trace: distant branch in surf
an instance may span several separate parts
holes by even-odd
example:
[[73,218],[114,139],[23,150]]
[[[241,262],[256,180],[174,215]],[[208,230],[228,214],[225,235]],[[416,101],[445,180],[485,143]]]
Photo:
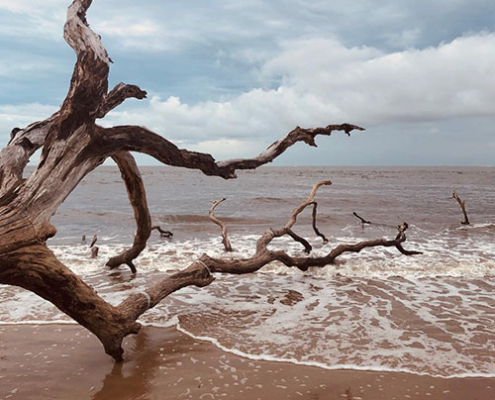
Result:
[[219,219],[214,215],[214,211],[217,206],[226,200],[226,198],[224,198],[219,200],[213,201],[211,201],[211,206],[209,212],[209,219],[214,223],[220,227],[222,231],[222,243],[224,246],[225,251],[229,252],[233,252],[232,247],[227,234],[227,226],[224,222]]
[[171,239],[173,236],[173,232],[164,230],[158,225],[151,227],[151,231],[156,230],[160,233],[160,237],[167,238]]
[[460,223],[464,225],[468,225],[470,224],[467,213],[465,207],[465,201],[462,201],[454,189],[453,193],[452,198],[456,200],[460,207],[462,211],[464,218],[464,220]]
[[360,216],[355,212],[353,212],[353,215],[360,220],[363,225],[368,224],[372,224],[371,222],[366,220]]
[[328,241],[324,234],[321,233],[317,227],[317,202],[313,202],[312,221],[312,226],[316,235],[322,238],[324,243],[327,243]]
[[398,226],[398,233],[394,239],[377,239],[359,242],[354,244],[341,244],[334,248],[326,255],[318,257],[305,257],[291,256],[282,250],[270,250],[268,246],[274,238],[278,238],[287,235],[293,238],[292,228],[297,220],[297,216],[308,206],[314,204],[314,198],[318,189],[324,185],[330,185],[331,181],[323,181],[314,186],[307,200],[293,210],[293,212],[287,224],[277,230],[273,229],[269,229],[258,239],[256,247],[256,253],[250,258],[230,260],[214,258],[204,254],[201,256],[200,260],[206,267],[210,273],[218,272],[222,273],[239,274],[254,273],[266,265],[274,261],[278,261],[288,267],[295,267],[303,271],[307,271],[311,267],[324,267],[328,265],[334,264],[335,260],[341,255],[348,252],[358,253],[365,248],[378,247],[395,247],[402,254],[408,256],[423,254],[418,251],[412,251],[404,249],[402,245],[406,240],[406,235],[405,233],[408,228],[408,224],[404,222]]

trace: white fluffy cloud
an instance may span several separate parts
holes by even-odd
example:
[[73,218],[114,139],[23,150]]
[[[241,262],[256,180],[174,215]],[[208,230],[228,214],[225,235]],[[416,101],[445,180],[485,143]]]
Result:
[[367,47],[347,49],[334,40],[300,41],[287,44],[283,53],[267,63],[262,70],[269,75],[281,74],[283,83],[301,96],[305,93],[313,93],[324,105],[332,105],[339,109],[344,119],[357,119],[366,124],[371,124],[398,121],[420,121],[459,117],[495,115],[492,104],[495,100],[495,75],[492,68],[495,62],[495,34],[481,34],[473,36],[461,37],[449,43],[420,50],[413,49],[384,55]]
[[171,139],[194,143],[223,140],[248,140],[270,142],[297,125],[310,126],[332,123],[349,122],[367,126],[408,121],[422,122],[469,117],[495,116],[495,77],[492,67],[495,63],[495,34],[480,34],[458,38],[452,42],[421,50],[414,49],[388,54],[369,47],[347,48],[334,39],[310,39],[286,43],[280,53],[265,63],[259,72],[262,79],[280,79],[279,88],[271,90],[255,89],[228,100],[219,102],[204,102],[193,105],[183,104],[177,96],[163,100],[154,96],[145,106],[133,104],[124,111],[114,111],[107,119],[106,124],[134,124],[145,125]]

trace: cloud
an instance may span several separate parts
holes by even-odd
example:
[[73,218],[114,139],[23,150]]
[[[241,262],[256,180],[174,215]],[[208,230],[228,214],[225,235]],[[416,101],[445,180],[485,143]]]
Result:
[[33,57],[28,60],[24,60],[9,58],[0,60],[0,77],[3,78],[12,77],[26,79],[24,78],[30,77],[33,79],[39,79],[43,75],[60,69],[60,67],[50,60],[42,57]]
[[277,89],[254,89],[227,100],[202,102],[192,105],[182,103],[177,96],[162,100],[155,95],[146,105],[127,107],[125,111],[116,111],[110,114],[106,123],[116,123],[145,125],[169,138],[196,143],[207,140],[234,139],[250,139],[270,142],[297,125],[310,126],[341,122],[350,122],[366,126],[402,122],[420,122],[473,117],[495,117],[495,77],[491,68],[495,64],[495,34],[481,34],[459,38],[451,42],[422,50],[415,49],[387,54],[370,47],[347,48],[334,39],[317,39],[289,42],[285,44],[282,52],[265,63],[260,70],[260,76],[269,79],[278,79],[280,83]]
[[94,26],[95,31],[109,39],[117,39],[122,46],[143,52],[154,52],[170,50],[183,49],[185,45],[199,41],[198,37],[190,31],[180,28],[168,30],[161,24],[157,23],[153,19],[145,17],[139,18],[124,16],[120,16],[109,19],[96,22]]
[[29,103],[31,104],[9,105],[0,105],[0,132],[2,132],[0,143],[1,147],[5,146],[10,138],[8,134],[13,128],[18,127],[23,128],[32,123],[38,121],[43,120],[47,118],[59,109],[57,106],[45,105],[37,103]]
[[344,118],[355,118],[367,124],[382,123],[396,121],[420,121],[453,117],[494,116],[493,105],[495,99],[495,77],[490,66],[495,64],[495,34],[482,33],[477,35],[458,38],[452,42],[420,50],[414,49],[387,54],[365,47],[348,49],[334,40],[325,39],[290,42],[281,54],[265,64],[261,71],[268,76],[281,75],[283,84],[301,96],[308,92],[317,97],[323,105],[333,105],[341,111]]
[[49,40],[62,42],[62,35],[68,2],[63,0],[48,0],[41,2],[34,0],[19,0],[15,1],[5,0],[0,0],[0,34],[5,37],[13,38],[14,37],[23,39],[29,41]]

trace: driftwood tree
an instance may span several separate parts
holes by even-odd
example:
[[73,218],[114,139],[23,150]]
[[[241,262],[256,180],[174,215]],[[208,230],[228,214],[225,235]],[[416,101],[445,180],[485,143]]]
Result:
[[[133,208],[137,226],[134,242],[129,249],[108,261],[110,269],[126,264],[135,271],[134,261],[145,247],[152,228],[143,182],[131,151],[145,153],[165,164],[199,170],[208,175],[231,179],[236,177],[235,172],[240,169],[253,169],[270,162],[295,143],[301,141],[315,147],[316,135],[329,135],[334,131],[343,131],[348,134],[359,127],[350,124],[332,125],[322,128],[304,129],[297,127],[253,159],[239,159],[217,162],[211,155],[180,149],[171,142],[143,127],[131,126],[101,127],[95,122],[129,98],[144,99],[147,93],[136,86],[121,83],[109,91],[108,80],[110,59],[97,34],[91,30],[86,20],[86,13],[93,0],[76,0],[69,6],[63,37],[76,53],[77,59],[67,95],[59,110],[44,121],[34,123],[23,129],[13,129],[9,143],[0,153],[0,283],[19,286],[33,292],[52,303],[98,337],[108,354],[120,362],[123,356],[122,341],[125,336],[137,333],[140,328],[137,318],[174,291],[189,285],[201,287],[209,284],[214,280],[212,272],[221,272],[239,274],[256,271],[268,263],[277,260],[288,266],[305,270],[311,266],[323,266],[333,262],[343,252],[357,252],[367,247],[378,246],[392,246],[402,251],[401,243],[405,240],[404,226],[394,240],[379,239],[350,245],[340,245],[324,257],[292,257],[282,251],[271,251],[267,246],[273,238],[289,234],[298,214],[313,201],[317,188],[326,182],[317,185],[306,202],[295,210],[289,222],[279,230],[268,230],[258,241],[255,255],[249,259],[235,260],[215,259],[204,255],[185,269],[131,296],[116,306],[106,302],[78,276],[58,260],[45,242],[57,233],[50,221],[57,209],[83,178],[110,157],[115,161],[119,168]],[[42,148],[40,161],[35,170],[27,179],[23,179],[23,172],[32,154]]]

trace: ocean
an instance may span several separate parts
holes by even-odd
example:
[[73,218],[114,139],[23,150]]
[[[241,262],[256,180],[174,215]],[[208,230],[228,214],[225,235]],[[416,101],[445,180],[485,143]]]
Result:
[[[251,359],[284,361],[330,369],[351,369],[381,371],[399,371],[443,377],[495,377],[495,167],[264,167],[254,171],[239,172],[237,179],[227,181],[192,171],[167,167],[142,167],[153,223],[175,233],[172,240],[161,238],[155,230],[146,249],[136,261],[138,272],[134,277],[126,266],[110,272],[105,266],[106,261],[132,243],[135,226],[131,207],[117,168],[104,166],[89,175],[66,200],[51,221],[59,231],[48,245],[66,265],[79,275],[110,303],[117,304],[130,294],[141,290],[174,271],[185,268],[203,253],[218,257],[248,257],[254,253],[256,240],[267,228],[284,226],[295,207],[306,199],[314,183],[331,179],[333,185],[321,187],[315,199],[318,203],[318,227],[330,241],[325,244],[312,230],[310,208],[301,214],[293,230],[313,244],[313,255],[324,255],[339,243],[352,243],[370,238],[395,237],[398,223],[408,222],[406,249],[423,251],[422,255],[406,257],[393,248],[376,248],[341,256],[336,264],[303,272],[274,262],[253,274],[235,276],[218,274],[209,287],[182,289],[142,316],[139,321],[146,325],[174,327],[188,335],[209,341],[222,349]],[[49,303],[22,289],[0,285],[0,324],[21,324],[74,323]],[[208,219],[210,200],[226,199],[217,209],[215,215],[228,224],[233,253],[223,251],[219,227]],[[275,240],[270,247],[285,249],[291,254],[303,254],[303,247],[289,238]],[[465,202],[471,225],[463,226],[461,210],[451,195],[454,189]],[[90,240],[96,232],[98,236],[99,256],[93,260],[88,245],[81,242],[82,234]],[[363,227],[353,212],[375,223]]]

